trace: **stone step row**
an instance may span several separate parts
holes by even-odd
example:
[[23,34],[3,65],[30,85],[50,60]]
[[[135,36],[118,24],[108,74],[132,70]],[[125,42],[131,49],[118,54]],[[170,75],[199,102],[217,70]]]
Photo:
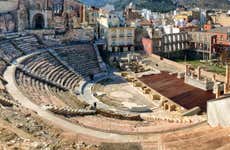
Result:
[[30,73],[30,72],[27,71],[20,67],[17,67],[18,71],[20,72],[20,71],[24,74],[30,77],[39,81],[44,82],[48,84],[63,90],[66,91],[70,90],[68,89],[67,88],[62,86],[62,85],[56,83],[46,79],[35,75]]
[[207,120],[204,116],[189,116],[185,117],[179,116],[170,116],[172,117],[168,116],[156,116],[153,114],[149,115],[144,115],[140,117],[143,119],[149,121],[166,121],[172,123],[186,123],[191,124],[203,122]]
[[63,115],[74,116],[81,116],[90,115],[94,115],[96,114],[96,110],[82,109],[75,109],[68,107],[63,107],[59,108],[59,107],[51,105],[47,105],[49,106],[45,106],[45,109],[57,114]]
[[15,102],[11,100],[9,100],[1,96],[0,97],[0,104],[2,104],[4,106],[12,107],[13,105],[17,106],[19,105]]

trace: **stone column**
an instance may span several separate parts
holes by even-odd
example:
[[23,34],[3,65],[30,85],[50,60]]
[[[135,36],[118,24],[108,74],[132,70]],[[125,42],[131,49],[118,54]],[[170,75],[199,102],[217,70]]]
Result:
[[212,80],[214,81],[212,82],[216,82],[216,74],[213,74]]
[[216,98],[219,98],[221,96],[220,85],[218,83],[216,86],[216,91],[215,95],[216,93]]
[[198,81],[199,80],[201,80],[201,67],[199,66],[197,70]]
[[86,8],[84,4],[81,6],[81,22],[84,23],[86,22]]
[[224,92],[226,95],[229,91],[229,87],[230,75],[230,67],[228,63],[226,66],[226,70],[225,83]]
[[189,75],[190,71],[189,70],[189,65],[186,65],[185,74],[186,76]]

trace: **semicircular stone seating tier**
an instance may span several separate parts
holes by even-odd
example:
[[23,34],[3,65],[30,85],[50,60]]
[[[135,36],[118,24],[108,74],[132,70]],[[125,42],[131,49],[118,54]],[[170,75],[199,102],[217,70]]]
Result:
[[52,55],[48,52],[45,52],[41,53],[36,55],[36,56],[28,58],[23,62],[22,63],[24,70],[36,76],[47,80],[57,84],[66,88],[74,91],[79,86],[79,82],[83,79],[82,78],[80,75],[76,74],[71,71],[59,61]]
[[13,44],[9,41],[7,40],[3,40],[5,41],[1,41],[0,44],[0,57],[9,62],[10,62],[14,59],[22,55],[22,52],[15,48]]
[[92,44],[85,43],[87,44],[79,44],[75,45],[67,46],[56,48],[54,50],[58,57],[62,60],[64,61],[79,74],[83,77],[86,77],[91,75],[96,74],[101,72],[99,64],[97,59],[97,55],[94,48]]
[[26,35],[18,37],[17,37],[13,39],[12,40],[12,41],[16,47],[22,51],[24,52],[22,53],[28,54],[33,52],[37,50],[37,49],[44,48],[44,45],[40,44],[38,38],[34,35]]
[[88,105],[83,102],[79,100],[77,96],[71,93],[70,91],[55,85],[53,85],[43,80],[38,79],[33,77],[18,69],[16,71],[16,80],[19,87],[24,94],[34,102],[39,105],[53,105],[61,108],[62,107],[70,107],[75,109],[78,108],[84,108]]

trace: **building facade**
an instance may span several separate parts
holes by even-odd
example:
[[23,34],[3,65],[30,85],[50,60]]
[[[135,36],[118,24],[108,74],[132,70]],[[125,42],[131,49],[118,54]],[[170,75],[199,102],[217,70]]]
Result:
[[134,51],[134,47],[135,43],[134,44],[135,36],[135,28],[131,27],[112,27],[114,28],[109,28],[107,34],[107,43],[108,51],[113,52],[119,52],[130,51]]
[[26,29],[52,29],[59,28],[63,29],[72,28],[78,28],[81,24],[85,22],[86,15],[85,6],[81,3],[74,0],[18,0],[17,3],[18,3],[16,8],[12,10],[9,10],[5,12],[0,12],[0,20],[2,15],[3,17],[8,22],[3,27],[2,22],[0,26],[0,31],[5,32],[22,31]]
[[188,32],[190,40],[189,41],[189,45],[190,49],[202,54],[203,54],[206,59],[210,59],[212,58],[212,54],[216,52],[215,45],[217,41],[217,37],[216,34],[205,32]]
[[213,24],[217,24],[223,26],[223,27],[227,27],[230,26],[230,14],[225,13],[221,12],[219,13],[214,13],[209,16],[210,20]]
[[179,51],[184,50],[189,48],[188,43],[189,39],[188,34],[187,32],[179,32],[181,33],[165,34],[163,35],[158,37],[154,37],[153,40],[153,52],[156,53],[167,53]]
[[112,11],[113,12],[108,12],[105,10],[100,10],[98,21],[99,31],[98,31],[99,36],[98,36],[100,39],[104,39],[106,42],[106,46],[108,51],[111,52],[117,52],[132,51],[134,50],[135,42],[134,44],[135,38],[135,28],[126,25],[123,17],[120,15]]

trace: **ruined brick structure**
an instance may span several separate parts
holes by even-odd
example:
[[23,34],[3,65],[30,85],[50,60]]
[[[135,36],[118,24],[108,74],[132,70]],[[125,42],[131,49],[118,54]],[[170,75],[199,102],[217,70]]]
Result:
[[189,45],[191,49],[195,50],[195,51],[203,54],[208,58],[212,58],[212,55],[214,51],[215,53],[215,49],[214,46],[216,42],[216,38],[217,38],[215,34],[208,32],[190,32],[188,33],[190,38]]
[[154,49],[153,51],[156,53],[158,53],[165,52],[163,53],[173,52],[181,50],[188,49],[188,41],[189,41],[188,37],[188,33],[186,32],[180,32],[182,33],[165,34],[159,37],[154,37],[154,41],[153,45]]

